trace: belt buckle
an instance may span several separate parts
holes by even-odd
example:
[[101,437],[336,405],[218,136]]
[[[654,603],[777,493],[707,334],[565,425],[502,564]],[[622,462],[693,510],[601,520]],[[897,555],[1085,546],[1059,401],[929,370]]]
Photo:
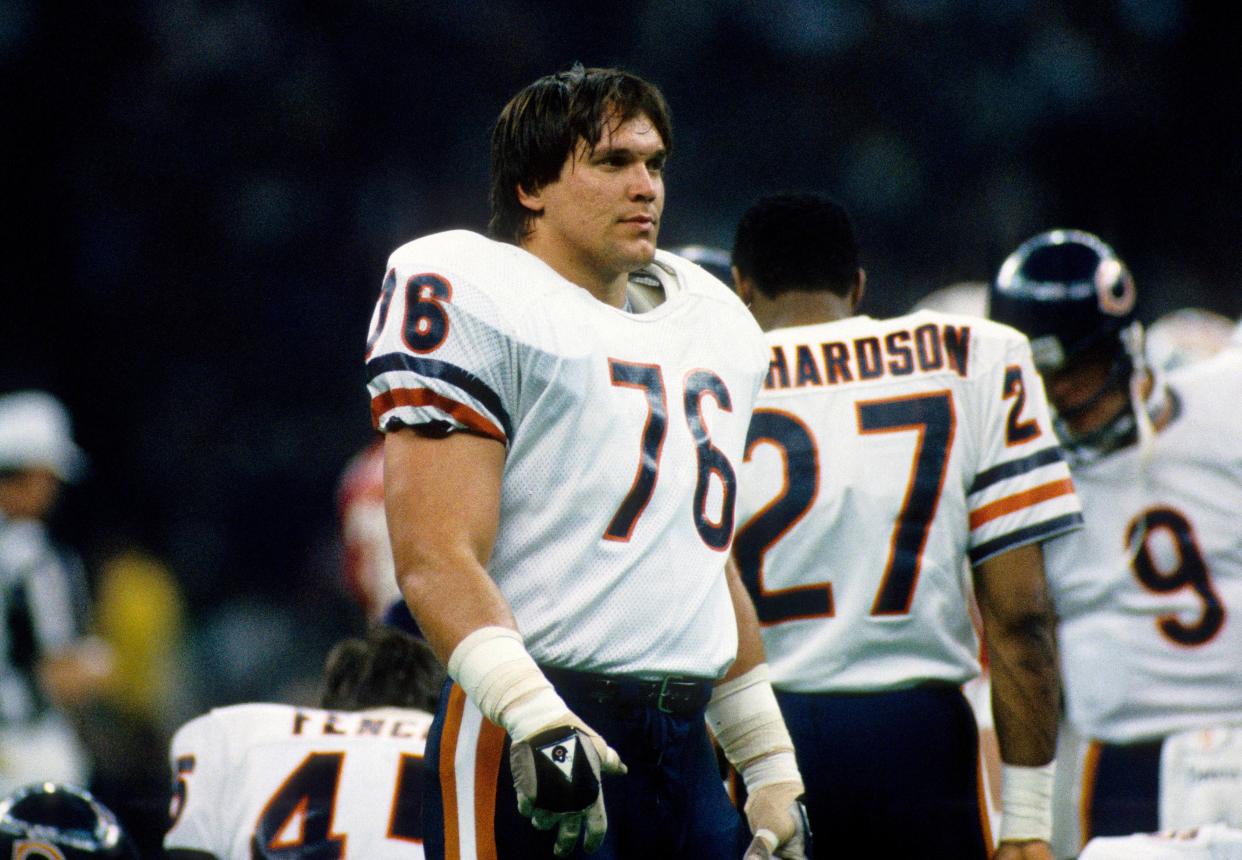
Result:
[[689,701],[686,690],[686,686],[693,686],[692,682],[672,677],[665,677],[661,682],[656,704],[658,711],[668,714],[676,714],[673,708],[666,704],[666,700],[683,705]]

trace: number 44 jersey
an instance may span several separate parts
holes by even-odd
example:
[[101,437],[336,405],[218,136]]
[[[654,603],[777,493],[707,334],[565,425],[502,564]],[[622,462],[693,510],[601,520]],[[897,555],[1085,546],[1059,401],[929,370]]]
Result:
[[[690,262],[663,252],[630,278],[630,293],[639,313],[605,305],[523,249],[462,230],[417,239],[394,252],[373,318],[367,364],[374,422],[385,433],[420,424],[491,437],[506,445],[499,527],[488,569],[512,609],[533,658],[546,665],[614,674],[720,676],[735,657],[736,627],[723,570],[733,535],[736,474],[752,407],[766,367],[761,330],[730,289]],[[653,293],[664,299],[652,308],[640,300]]]
[[735,555],[759,615],[775,686],[796,693],[874,692],[899,689],[932,680],[960,685],[979,673],[978,642],[970,612],[969,566],[1026,543],[1042,541],[1081,525],[1080,506],[1050,422],[1042,384],[1035,372],[1027,339],[1013,329],[981,318],[925,311],[886,320],[857,316],[834,322],[768,331],[772,362],[747,439]]
[[1242,425],[1239,421],[1242,398],[1242,350],[1229,350],[1218,357],[1174,371],[1166,380],[1171,418],[1146,449],[1136,444],[1075,469],[1075,480],[1084,505],[1085,529],[1049,549],[1046,562],[1060,621],[1059,632],[1068,718],[1085,736],[1117,745],[1152,739],[1179,731],[1242,722]]
[[345,860],[420,860],[423,856],[421,816],[424,744],[432,715],[413,709],[383,708],[352,712],[329,711],[278,704],[257,703],[218,708],[187,723],[175,735],[170,749],[175,783],[170,813],[172,823],[163,846],[205,852],[223,860],[254,860],[258,858],[330,857]]

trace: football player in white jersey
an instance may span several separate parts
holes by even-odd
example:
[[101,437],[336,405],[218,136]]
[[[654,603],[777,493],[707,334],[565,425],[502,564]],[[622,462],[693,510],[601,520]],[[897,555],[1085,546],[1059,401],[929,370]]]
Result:
[[340,860],[393,860],[423,857],[421,814],[424,748],[444,671],[426,644],[391,627],[376,625],[365,639],[347,639],[337,645],[327,659],[321,709],[271,703],[243,704],[215,709],[185,724],[173,738],[170,755],[174,782],[170,826],[163,843],[169,860],[254,860],[260,858],[336,858]]
[[[1242,355],[1233,349],[1166,374],[1149,369],[1137,315],[1137,290],[1128,268],[1110,247],[1091,233],[1056,229],[1029,239],[1004,262],[992,286],[990,316],[1027,332],[1055,414],[1057,431],[1067,451],[1084,511],[1085,528],[1048,548],[1046,563],[1057,613],[1067,718],[1090,743],[1081,774],[1082,839],[1204,824],[1241,813],[1192,800],[1187,786],[1214,777],[1203,756],[1173,755],[1185,747],[1184,733],[1215,729],[1226,737],[1242,724],[1242,535],[1242,428],[1237,419],[1237,404],[1242,398]],[[1227,744],[1219,746],[1222,773],[1238,766]],[[1198,820],[1169,821],[1160,808],[1185,811]],[[1180,763],[1200,769],[1199,774],[1175,773]]]
[[811,828],[845,856],[989,858],[993,852],[981,798],[975,720],[960,687],[979,673],[979,645],[970,614],[972,583],[961,562],[968,557],[992,669],[992,703],[1002,756],[1004,809],[997,858],[1049,858],[1050,806],[1058,699],[1052,619],[1041,562],[1040,542],[1079,526],[1079,505],[1055,437],[1025,336],[981,318],[925,311],[885,320],[856,314],[865,284],[852,228],[840,204],[821,195],[779,195],[758,201],[740,221],[732,256],[738,290],[767,334],[772,364],[749,431],[739,499],[739,532],[734,552],[757,608],[773,679],[806,782]]
[[[667,108],[657,88],[627,72],[577,67],[535,81],[510,100],[497,121],[492,141],[492,239],[461,230],[419,238],[393,252],[371,325],[367,361],[375,427],[386,433],[384,482],[397,577],[410,609],[452,678],[428,741],[427,848],[429,857],[526,857],[598,851],[604,857],[667,856],[718,858],[779,849],[783,856],[801,856],[800,777],[762,659],[762,646],[746,591],[725,569],[733,536],[736,471],[766,361],[759,329],[731,290],[693,263],[655,249],[664,203],[663,167],[672,143]],[[724,793],[704,717],[751,789],[746,813],[755,841]]]
[[1199,828],[1108,837],[1094,837],[1078,856],[1079,860],[1242,860],[1242,831],[1222,824],[1214,824]]

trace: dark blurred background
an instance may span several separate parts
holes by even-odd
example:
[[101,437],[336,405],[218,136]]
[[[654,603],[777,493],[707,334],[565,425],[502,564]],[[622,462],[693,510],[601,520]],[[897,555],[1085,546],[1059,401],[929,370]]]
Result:
[[488,127],[507,98],[528,81],[573,63],[625,66],[662,86],[673,109],[675,135],[661,243],[730,245],[736,219],[757,194],[792,188],[834,193],[854,213],[869,276],[868,313],[901,313],[920,295],[954,281],[988,279],[1005,255],[1030,234],[1056,225],[1089,228],[1113,243],[1135,272],[1148,318],[1187,304],[1242,314],[1239,196],[1242,191],[1242,63],[1228,5],[1161,0],[1091,2],[794,0],[782,3],[692,0],[593,5],[465,0],[456,3],[124,0],[95,4],[0,0],[6,236],[0,389],[46,387],[67,402],[94,468],[63,504],[57,529],[96,568],[122,548],[141,548],[166,564],[182,594],[187,645],[172,722],[208,706],[247,699],[297,696],[334,637],[359,628],[363,618],[342,590],[334,492],[345,461],[371,438],[361,348],[388,251],[422,232],[486,225]]

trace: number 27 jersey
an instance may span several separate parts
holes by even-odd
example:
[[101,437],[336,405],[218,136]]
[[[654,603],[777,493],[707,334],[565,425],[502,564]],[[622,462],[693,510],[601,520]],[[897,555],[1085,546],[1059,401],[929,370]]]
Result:
[[966,567],[1026,543],[1041,541],[1081,525],[1080,506],[1049,420],[1048,407],[1024,336],[1012,329],[981,318],[922,311],[883,321],[860,315],[836,322],[768,331],[773,362],[750,429],[743,469],[735,556],[757,608],[775,686],[795,692],[868,692],[904,688],[927,680],[962,684],[978,673],[978,645],[969,609],[972,592]]

